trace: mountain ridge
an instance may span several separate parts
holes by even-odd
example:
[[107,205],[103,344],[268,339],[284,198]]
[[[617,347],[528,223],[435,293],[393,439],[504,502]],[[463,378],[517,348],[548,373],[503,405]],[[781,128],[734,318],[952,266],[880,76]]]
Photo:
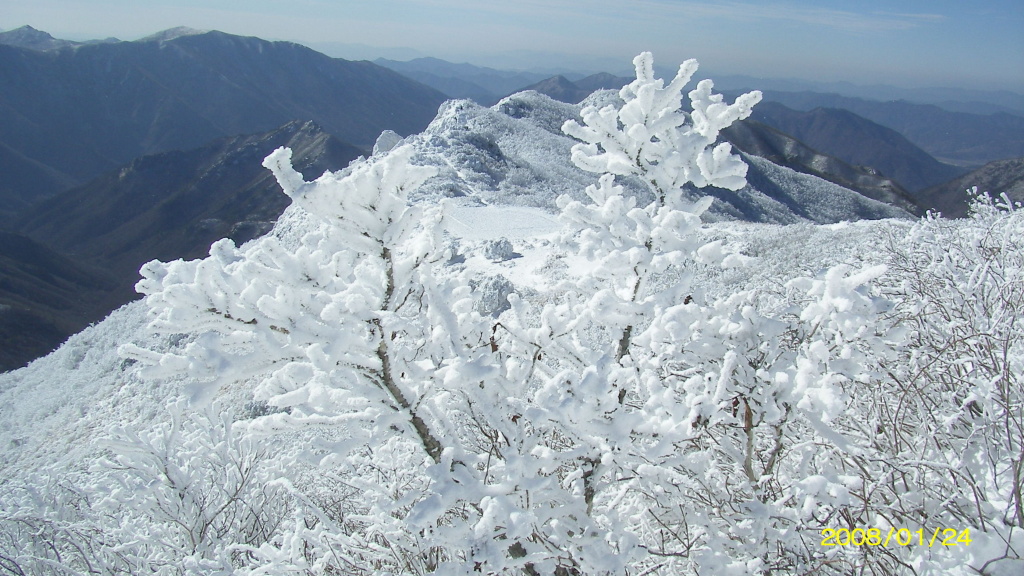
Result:
[[106,43],[115,43],[121,41],[116,38],[111,38],[81,42],[72,41],[54,38],[51,34],[36,29],[28,25],[4,32],[0,32],[0,44],[15,46],[40,51],[59,50],[65,48],[74,48],[79,46]]
[[[446,97],[440,92],[370,62],[351,62],[331,58],[294,43],[272,42],[213,31],[195,34],[168,34],[169,38],[80,46],[74,49],[42,52],[0,44],[0,142],[23,156],[82,183],[142,155],[195,148],[221,137],[267,131],[294,120],[313,120],[341,140],[367,149],[382,130],[390,129],[405,135],[421,131]],[[17,193],[28,203],[49,193],[45,188],[20,187],[18,191],[5,191],[7,197]]]
[[[552,211],[556,209],[555,199],[563,193],[582,200],[585,187],[594,182],[594,176],[570,163],[570,150],[575,141],[560,130],[566,120],[579,117],[581,107],[590,104],[600,107],[614,103],[618,96],[609,91],[595,93],[579,105],[563,103],[537,92],[529,91],[507,97],[493,107],[485,108],[469,101],[450,101],[443,106],[435,119],[421,135],[405,139],[424,146],[418,157],[439,167],[440,175],[425,184],[417,194],[436,198],[453,197],[480,202],[539,207]],[[813,175],[800,173],[758,157],[748,156],[750,186],[734,191],[712,188],[687,190],[695,198],[709,194],[716,198],[708,213],[708,218],[780,223],[807,221],[822,223],[864,218],[910,218],[907,210],[881,202]],[[650,193],[627,177],[618,179],[622,185],[639,195]]]
[[[759,115],[758,109],[764,105],[772,106],[771,102],[761,102],[754,109],[753,118],[738,122],[723,131],[722,137],[744,152],[768,159],[775,163],[809,175],[816,176],[861,193],[868,198],[888,203],[914,213],[922,213],[926,207],[908,192],[901,182],[870,167],[861,166],[859,162],[851,162],[849,155],[832,154],[800,141],[775,125],[767,115]],[[629,79],[606,74],[597,74],[574,83],[560,75],[532,85],[532,89],[560,101],[576,103],[594,92],[588,89],[595,85],[599,89],[612,89],[628,83]],[[907,141],[906,146],[913,151],[917,149]],[[927,154],[922,151],[919,155],[928,159]],[[581,88],[578,83],[582,83],[588,88]],[[963,173],[955,169],[955,174]]]
[[968,166],[978,166],[994,160],[1024,156],[1024,117],[1003,112],[988,114],[974,114],[950,111],[933,104],[917,104],[903,100],[875,101],[838,95],[807,92],[791,92],[765,91],[765,98],[799,111],[806,111],[818,108],[842,108],[896,131],[937,159],[943,162]]

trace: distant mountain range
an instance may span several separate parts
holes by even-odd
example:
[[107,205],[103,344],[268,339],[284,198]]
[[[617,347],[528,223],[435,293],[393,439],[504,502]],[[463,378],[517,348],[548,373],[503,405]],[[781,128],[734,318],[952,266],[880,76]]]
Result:
[[[860,84],[844,81],[826,81],[795,78],[757,76],[734,74],[708,66],[702,66],[696,79],[713,78],[719,90],[732,92],[758,89],[763,91],[810,92],[840,95],[877,101],[905,101],[917,104],[934,104],[945,110],[978,114],[1004,112],[1024,116],[1024,93],[1000,89],[991,89],[983,85],[961,88],[936,86],[920,87],[905,87],[883,84]],[[486,66],[503,71],[517,71],[529,74],[539,74],[537,81],[560,74],[573,81],[596,72],[610,72],[620,76],[632,76],[632,67],[628,61],[623,60],[548,52],[531,52],[528,59],[517,58],[513,52],[502,52],[502,58],[493,53],[476,53],[459,57],[487,63],[479,66],[460,64],[455,66],[475,68]],[[356,60],[364,59],[373,61],[382,58],[405,64],[431,55],[407,48],[389,48],[333,42],[310,43],[313,48],[333,56]],[[661,64],[656,63],[655,72],[658,77],[669,78],[675,74],[678,63],[660,59]],[[451,78],[460,75],[456,70],[455,74],[443,72],[439,75]]]
[[579,103],[596,90],[607,89],[618,89],[632,81],[631,78],[619,77],[606,73],[592,75],[575,81],[570,81],[567,77],[560,75],[552,77],[526,87],[522,90],[534,90],[560,101],[571,103]]
[[471,99],[482,105],[492,105],[506,95],[519,91],[524,87],[548,77],[543,73],[505,71],[465,64],[457,64],[434,58],[425,57],[402,61],[379,58],[373,62],[439,90],[451,98],[460,98]]
[[941,87],[905,88],[888,85],[860,85],[847,82],[824,82],[793,79],[768,78],[736,75],[713,75],[717,87],[726,91],[748,91],[755,88],[767,92],[807,93],[830,94],[878,102],[903,101],[915,104],[931,104],[948,111],[985,115],[1001,112],[1024,115],[1024,94],[1003,90],[988,90],[981,86],[971,89],[945,88]]
[[[617,88],[630,80],[610,74],[543,76],[486,69],[425,58],[406,63],[381,61],[382,65],[333,59],[298,45],[180,28],[165,31],[136,42],[75,43],[59,40],[30,28],[0,34],[0,221],[6,219],[0,253],[0,370],[20,366],[135,296],[132,287],[144,261],[200,257],[214,240],[227,236],[240,243],[265,233],[288,203],[260,161],[279,145],[293,148],[295,165],[311,180],[326,170],[338,170],[369,149],[382,130],[419,134],[421,160],[438,165],[442,175],[420,193],[440,197],[466,197],[466,201],[551,207],[558,193],[579,194],[593,178],[567,161],[572,141],[560,131],[561,123],[578,114],[578,107],[529,93],[513,97],[490,109],[459,102],[442,105],[447,93],[495,101],[526,86],[573,104],[601,88]],[[804,112],[765,102],[763,115],[734,126],[724,135],[747,155],[750,186],[738,192],[706,190],[717,198],[713,217],[784,223],[902,216],[920,211],[920,195],[911,195],[898,181],[928,178],[929,171],[946,169],[896,133],[848,112],[824,109]]]
[[0,33],[0,44],[25,48],[40,51],[58,50],[62,48],[68,48],[91,44],[114,43],[121,42],[116,38],[110,38],[102,40],[94,40],[83,42],[78,42],[54,38],[52,35],[29,26],[23,26],[16,29]]
[[77,43],[55,39],[43,32],[26,27],[0,35],[0,226],[8,229],[0,255],[0,369],[14,368],[50,350],[65,338],[136,296],[132,288],[140,265],[155,257],[166,259],[203,256],[212,241],[227,236],[241,242],[265,232],[287,203],[260,161],[277,146],[291,145],[312,179],[327,169],[339,169],[368,150],[381,131],[388,129],[404,134],[419,132],[431,121],[445,95],[375,64],[332,59],[300,45],[177,28],[134,42]]
[[79,184],[142,155],[200,147],[216,138],[271,130],[293,120],[313,120],[338,139],[366,149],[385,128],[405,135],[423,130],[445,98],[444,94],[375,64],[334,59],[299,45],[211,32],[184,34],[178,31],[138,41],[69,46],[45,51],[0,44],[0,167],[18,166],[12,178],[0,183],[0,206],[21,206],[73,184]]
[[974,114],[950,111],[935,105],[925,105],[902,101],[875,101],[838,95],[809,92],[784,92],[770,91],[765,93],[765,99],[783,104],[795,110],[808,111],[818,108],[841,108],[895,130],[940,161],[968,166],[977,166],[991,161],[1024,156],[1024,116],[1002,112],[991,114]]
[[[945,102],[943,106],[902,101],[884,101],[807,91],[795,92],[774,89],[763,90],[766,102],[777,102],[797,111],[809,112],[818,108],[845,109],[882,126],[892,129],[942,163],[960,165],[968,169],[993,160],[1024,156],[1024,96],[1009,93],[963,92],[967,98],[999,97],[1007,106],[973,102]],[[465,64],[456,65],[435,59],[420,58],[406,62],[377,61],[395,70],[428,84],[453,97],[472,99],[487,106],[502,96],[521,90],[535,90],[565,102],[578,102],[598,88],[618,88],[632,79],[606,74],[593,75],[584,80],[572,75],[549,76],[520,86],[484,89],[482,84],[475,84],[484,69]],[[886,87],[878,87],[880,99],[885,94],[917,95],[925,100],[949,97],[949,92],[934,90],[900,91]],[[902,167],[905,186],[910,189],[929,186],[937,183],[910,174],[919,168]],[[751,88],[761,88],[758,78],[734,77],[718,85],[734,87],[748,84]],[[951,178],[963,172],[940,167],[939,174],[931,178]],[[768,86],[798,87],[802,84],[764,80]],[[858,163],[857,159],[822,150],[852,163]],[[766,123],[782,130],[787,130],[762,117]],[[901,180],[895,173],[886,173],[891,177]],[[465,82],[473,85],[473,89],[466,89]]]

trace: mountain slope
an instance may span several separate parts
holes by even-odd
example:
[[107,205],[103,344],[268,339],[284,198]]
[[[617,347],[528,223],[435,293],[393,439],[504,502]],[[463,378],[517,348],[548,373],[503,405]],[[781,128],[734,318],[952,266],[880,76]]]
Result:
[[87,184],[40,203],[23,216],[19,231],[61,252],[90,261],[112,271],[130,287],[141,264],[153,258],[167,259],[201,257],[215,240],[228,236],[241,243],[266,230],[288,204],[270,174],[260,165],[264,157],[280,146],[292,147],[297,165],[312,179],[329,169],[339,169],[358,156],[361,151],[334,138],[312,122],[292,122],[269,133],[222,139],[201,148],[142,157]]
[[765,94],[766,100],[777,102],[794,109],[808,111],[820,107],[845,109],[874,122],[893,129],[940,161],[964,165],[979,165],[990,161],[1024,156],[1024,117],[1007,113],[985,114],[971,114],[947,111],[934,105],[916,104],[904,101],[892,101],[880,102],[831,94],[808,92],[784,92],[770,91]]
[[1024,202],[1024,158],[1018,158],[992,162],[972,172],[950,181],[928,189],[923,192],[932,200],[936,210],[948,217],[961,217],[966,215],[968,210],[968,195],[966,191],[975,186],[979,192],[989,192],[993,197],[1004,193],[1014,202]]
[[[78,182],[75,178],[52,167],[27,157],[23,154],[0,141],[0,172],[3,176],[0,180],[0,227],[13,225],[16,214],[29,206],[37,196],[49,196],[73,186]],[[25,194],[25,190],[34,190],[33,194]]]
[[71,335],[85,327],[89,322],[101,319],[109,310],[104,303],[107,293],[113,286],[113,281],[103,273],[66,258],[26,237],[8,232],[0,232],[0,371],[11,370],[49,352]]
[[899,207],[912,213],[920,213],[922,209],[911,195],[898,183],[881,175],[873,168],[851,165],[833,156],[821,153],[789,135],[769,126],[747,118],[723,130],[723,138],[745,153],[765,159],[775,164],[809,175],[816,176],[860,193],[868,198]]
[[965,169],[941,163],[894,130],[875,123],[847,110],[831,108],[817,108],[806,112],[793,110],[775,102],[762,102],[754,111],[753,118],[798,139],[814,149],[856,165],[872,166],[886,176],[895,180],[913,193],[963,174]]
[[[83,182],[142,155],[197,147],[220,137],[271,130],[291,120],[314,120],[336,138],[367,148],[382,130],[389,129],[406,135],[423,129],[445,98],[443,94],[374,64],[333,59],[299,45],[212,32],[130,42],[81,46],[74,49],[44,52],[0,45],[0,141],[23,156]],[[20,194],[30,200],[46,193],[43,189],[20,188]]]

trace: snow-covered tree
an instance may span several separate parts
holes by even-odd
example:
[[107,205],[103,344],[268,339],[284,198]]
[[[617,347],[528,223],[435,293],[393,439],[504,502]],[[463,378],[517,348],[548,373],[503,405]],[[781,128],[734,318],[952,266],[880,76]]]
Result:
[[[305,183],[282,148],[264,161],[294,204],[275,232],[239,248],[226,239],[212,245],[209,259],[146,264],[141,283],[158,333],[190,335],[170,354],[127,345],[122,353],[146,364],[149,377],[188,376],[192,405],[205,406],[246,386],[254,396],[245,442],[273,442],[276,435],[305,438],[309,458],[290,467],[279,485],[289,489],[289,520],[255,539],[190,498],[171,508],[166,490],[141,491],[131,503],[133,510],[172,511],[158,523],[205,562],[215,549],[240,574],[664,574],[898,573],[907,566],[936,571],[966,564],[985,572],[995,557],[1019,558],[1021,513],[1020,276],[1020,210],[982,201],[969,227],[927,218],[892,246],[886,262],[839,265],[777,284],[718,294],[702,292],[692,283],[697,272],[758,265],[726,243],[701,240],[701,216],[712,201],[692,195],[700,187],[741,188],[747,168],[718,137],[721,129],[748,116],[761,95],[750,92],[728,105],[707,80],[688,93],[691,112],[683,111],[683,91],[697,67],[688,60],[668,85],[653,76],[653,59],[647,52],[635,58],[636,80],[619,91],[619,104],[585,109],[562,129],[579,141],[571,150],[575,165],[599,175],[583,201],[559,198],[563,227],[556,250],[570,272],[540,300],[518,295],[504,277],[470,278],[445,253],[441,230],[445,205],[410,204],[407,195],[437,172],[414,162],[413,145],[406,143]],[[933,529],[936,522],[987,531],[979,554],[912,548],[822,546],[822,528]],[[162,436],[122,430],[113,446],[128,483],[148,478],[173,488],[177,475],[158,466]],[[511,244],[493,243],[485,256],[498,262],[511,254]],[[208,546],[197,526],[207,526],[231,541]],[[629,194],[617,179],[639,179],[647,193]]]
[[656,192],[659,205],[673,205],[680,201],[683,186],[691,183],[699,188],[711,185],[736,190],[744,186],[747,167],[738,156],[731,153],[731,144],[725,143],[715,144],[721,130],[750,115],[752,108],[761,98],[761,93],[756,91],[743,95],[733,104],[726,104],[722,95],[712,93],[712,80],[702,80],[688,95],[692,108],[690,114],[682,110],[682,92],[698,68],[697,61],[691,59],[682,64],[673,80],[666,87],[663,80],[654,78],[652,53],[644,52],[633,60],[637,79],[620,89],[621,106],[587,107],[581,111],[582,125],[571,119],[563,125],[563,131],[585,143],[573,147],[572,159],[581,169],[622,176],[637,175]]
[[146,350],[127,348],[125,354],[154,362],[153,374],[184,370],[198,380],[191,397],[199,402],[215,397],[220,386],[248,378],[256,379],[255,400],[267,403],[272,413],[259,420],[263,431],[330,426],[337,431],[332,452],[342,464],[351,452],[392,444],[392,435],[419,445],[408,464],[417,469],[417,452],[435,465],[443,460],[443,430],[432,429],[429,404],[440,367],[472,352],[461,339],[466,327],[459,321],[460,310],[473,310],[465,289],[461,308],[458,291],[450,290],[431,273],[441,255],[437,247],[441,209],[408,204],[405,195],[436,171],[409,164],[410,147],[403,147],[334,175],[329,173],[309,184],[290,166],[288,149],[278,150],[265,161],[297,208],[314,220],[300,238],[290,238],[281,230],[239,250],[227,239],[212,246],[210,259],[146,265],[140,285],[155,313],[154,329],[201,334],[178,355],[154,356]]
[[[664,464],[651,454],[652,446],[675,451],[673,439],[658,436],[643,409],[653,395],[665,392],[649,387],[651,351],[636,344],[635,337],[668,307],[688,300],[691,264],[739,265],[744,259],[715,245],[705,247],[693,236],[711,199],[687,200],[684,185],[742,187],[746,166],[723,144],[712,149],[720,129],[748,115],[759,93],[744,95],[735,105],[724,105],[720,96],[711,96],[711,82],[704,81],[690,95],[694,114],[681,112],[682,91],[697,65],[687,61],[669,86],[654,77],[652,56],[646,52],[635,59],[637,79],[620,91],[621,106],[589,107],[580,112],[583,124],[567,121],[562,130],[584,142],[573,147],[572,159],[580,168],[604,174],[597,183],[586,190],[590,203],[558,199],[565,228],[561,238],[566,250],[587,263],[579,277],[569,283],[564,300],[535,311],[513,297],[515,314],[496,327],[497,345],[510,381],[518,381],[529,401],[527,414],[535,435],[550,438],[541,454],[549,462],[544,466],[561,484],[579,510],[560,521],[572,529],[559,536],[560,568],[570,573],[623,573],[659,564],[650,558],[671,556],[645,539],[643,511],[651,506],[644,496],[663,481],[656,472]],[[615,183],[615,175],[637,177],[649,188],[651,201],[642,206]],[[672,509],[677,503],[667,494],[655,499]]]
[[[196,381],[192,400],[210,400],[225,384],[255,378],[255,396],[276,411],[258,420],[262,431],[331,425],[333,443],[321,465],[334,468],[350,485],[378,465],[376,454],[398,450],[411,474],[397,492],[364,487],[360,503],[348,509],[362,533],[374,534],[355,555],[374,569],[426,571],[440,566],[497,573],[510,570],[580,573],[624,570],[638,550],[635,537],[612,522],[595,501],[599,479],[617,468],[613,461],[599,467],[610,443],[629,443],[636,419],[623,425],[607,415],[626,400],[630,333],[656,310],[644,282],[679,265],[697,247],[688,238],[707,202],[688,207],[682,200],[683,184],[741,186],[744,166],[722,145],[710,150],[720,128],[749,113],[756,94],[733,106],[723,106],[705,81],[691,95],[693,115],[680,113],[681,92],[696,64],[689,62],[667,89],[653,77],[649,53],[637,58],[637,80],[621,92],[625,103],[613,124],[594,124],[601,115],[586,111],[575,133],[592,147],[574,153],[577,163],[607,171],[614,165],[586,153],[628,153],[637,160],[634,169],[658,194],[653,204],[634,211],[608,176],[587,192],[597,201],[621,205],[606,223],[594,209],[562,202],[571,233],[585,227],[598,237],[584,240],[584,252],[603,261],[569,302],[542,311],[540,326],[528,325],[524,303],[509,323],[489,323],[478,315],[466,281],[438,277],[440,209],[408,205],[405,194],[434,172],[411,164],[408,146],[307,184],[288,164],[287,151],[278,151],[265,161],[294,203],[318,223],[298,240],[281,231],[240,249],[225,240],[214,245],[207,260],[146,265],[139,287],[148,297],[157,331],[198,333],[180,354],[156,354],[130,347],[124,353],[152,364],[151,375],[187,371]],[[591,328],[612,336],[611,350],[582,336]],[[604,273],[614,289],[592,290]],[[564,325],[566,312],[584,312],[573,325]],[[393,551],[370,559],[374,546]],[[566,394],[579,396],[580,406],[567,403]],[[682,293],[677,289],[658,292],[661,298]],[[603,305],[611,314],[597,322]],[[577,386],[598,386],[585,395]],[[617,151],[606,136],[624,144]]]
[[146,430],[116,429],[104,443],[107,457],[95,462],[91,471],[55,476],[44,470],[29,481],[7,482],[0,489],[0,574],[70,575],[74,574],[127,575],[148,574],[172,576],[226,573],[250,563],[243,548],[260,546],[275,537],[288,514],[289,500],[286,489],[276,483],[283,473],[282,460],[269,458],[270,447],[240,433],[233,421],[235,414],[215,403],[206,410],[186,412],[183,400],[169,406],[169,420]]
[[[748,115],[759,94],[747,94],[731,106],[712,94],[708,80],[690,93],[693,115],[680,112],[681,91],[696,65],[688,61],[668,86],[652,78],[650,54],[636,58],[637,80],[621,91],[622,106],[582,110],[583,125],[568,121],[563,130],[585,142],[573,148],[573,159],[582,168],[605,174],[587,191],[591,204],[561,199],[565,245],[588,263],[562,302],[539,311],[540,326],[521,321],[498,348],[506,351],[518,342],[520,360],[531,347],[544,355],[529,362],[531,377],[538,381],[537,406],[558,407],[544,421],[559,423],[551,434],[565,440],[552,456],[564,477],[574,481],[595,526],[619,537],[612,550],[626,561],[622,570],[730,570],[740,573],[815,569],[822,555],[807,551],[815,528],[847,493],[838,454],[850,444],[830,424],[844,414],[850,397],[874,376],[874,353],[888,344],[874,323],[885,304],[867,284],[885,271],[884,266],[856,270],[841,266],[818,277],[793,280],[778,311],[760,309],[756,291],[710,299],[690,289],[693,270],[705,266],[743,266],[750,261],[718,242],[703,244],[694,233],[710,199],[688,200],[685,185],[741,188],[746,168],[725,144],[712,147],[720,129]],[[613,181],[616,176],[637,177],[649,187],[652,200],[642,207]],[[597,564],[584,572],[616,571],[611,564]]]

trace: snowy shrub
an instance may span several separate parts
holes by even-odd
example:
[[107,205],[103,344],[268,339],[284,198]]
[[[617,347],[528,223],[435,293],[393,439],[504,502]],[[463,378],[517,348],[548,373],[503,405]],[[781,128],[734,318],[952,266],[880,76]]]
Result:
[[0,574],[149,574],[172,575],[226,573],[249,562],[245,547],[258,546],[271,539],[287,516],[290,499],[286,490],[273,483],[284,471],[270,460],[267,449],[238,433],[228,411],[212,410],[185,415],[183,401],[171,405],[169,422],[144,431],[124,429],[114,431],[105,442],[110,458],[98,461],[91,473],[57,478],[42,476],[32,483],[16,482],[6,484],[0,492]]
[[111,483],[95,493],[103,495],[92,504],[99,510],[109,511],[112,516],[137,516],[154,531],[149,559],[159,555],[155,550],[163,546],[167,564],[172,566],[187,559],[212,566],[222,562],[233,544],[258,545],[269,540],[287,514],[287,492],[271,483],[282,471],[269,461],[269,447],[259,445],[236,430],[232,413],[215,404],[210,410],[185,415],[184,402],[170,405],[170,422],[143,432],[128,429],[115,430],[105,443],[112,457],[97,464],[103,471],[115,471],[107,479]]
[[130,551],[121,552],[122,544],[115,534],[106,534],[103,529],[108,525],[102,516],[92,511],[88,492],[66,478],[33,478],[31,482],[6,482],[0,490],[0,573],[20,576],[88,573],[109,574],[133,574],[137,565]]
[[432,269],[447,257],[438,250],[441,209],[407,204],[406,194],[435,173],[432,169],[409,165],[410,147],[401,147],[337,174],[328,174],[308,184],[289,165],[289,150],[275,151],[266,162],[296,206],[317,219],[318,224],[296,240],[267,235],[240,251],[226,240],[212,246],[209,260],[147,264],[138,289],[147,293],[156,317],[152,327],[173,332],[187,330],[203,334],[180,355],[160,355],[135,347],[125,348],[125,353],[153,364],[152,375],[186,370],[197,379],[192,400],[201,404],[215,397],[220,387],[248,377],[256,378],[255,398],[278,410],[257,420],[262,431],[331,426],[343,437],[324,459],[323,466],[354,470],[343,482],[350,486],[364,469],[352,463],[360,455],[400,444],[407,454],[395,466],[410,467],[418,482],[398,487],[421,486],[411,494],[367,489],[352,506],[361,532],[375,535],[354,543],[365,566],[396,570],[394,550],[407,550],[407,538],[387,546],[427,483],[426,470],[451,458],[445,441],[450,427],[435,402],[446,398],[448,372],[470,377],[486,350],[484,328],[474,328],[475,306],[468,287],[437,278]]
[[761,93],[756,91],[743,95],[732,105],[724,103],[722,95],[712,93],[713,81],[703,80],[688,94],[693,112],[688,114],[681,109],[682,91],[698,68],[697,60],[688,60],[681,65],[676,76],[667,86],[653,75],[653,56],[645,52],[634,59],[636,80],[621,89],[620,98],[625,102],[620,108],[610,105],[600,108],[589,106],[580,111],[584,125],[571,120],[563,124],[563,131],[586,144],[573,146],[572,159],[582,169],[621,176],[638,175],[657,192],[661,204],[677,202],[684,185],[691,183],[699,188],[709,185],[735,190],[744,187],[747,168],[739,157],[731,153],[731,145],[723,142],[712,148],[722,129],[750,115],[752,107],[761,99]]
[[488,241],[484,246],[483,251],[485,257],[492,261],[499,262],[508,260],[514,257],[514,250],[512,244],[508,239],[503,238],[498,240]]
[[481,316],[490,316],[496,318],[503,312],[511,308],[508,297],[515,292],[515,287],[508,279],[500,275],[486,277],[478,282],[471,282],[477,297],[477,309]]
[[979,553],[988,542],[994,552],[987,561],[983,552],[974,555],[969,564],[984,574],[1024,569],[1024,391],[1024,211],[1005,197],[974,196],[970,218],[955,221],[928,214],[903,238],[890,240],[888,263],[894,274],[894,319],[907,335],[900,356],[885,366],[888,386],[873,397],[873,405],[864,408],[861,433],[870,438],[885,466],[880,469],[866,508],[895,525],[969,527]]

